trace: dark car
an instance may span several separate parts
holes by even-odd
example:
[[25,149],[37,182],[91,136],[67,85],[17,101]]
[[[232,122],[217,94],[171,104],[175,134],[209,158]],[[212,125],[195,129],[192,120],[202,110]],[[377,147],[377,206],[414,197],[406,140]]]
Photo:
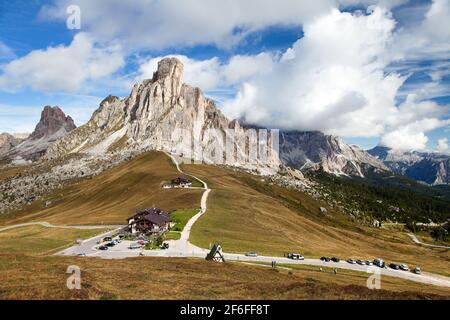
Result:
[[100,246],[98,249],[103,251],[108,250],[108,247],[106,246]]
[[330,262],[331,259],[328,257],[322,257],[319,259],[325,262]]
[[356,263],[360,265],[365,265],[365,261],[361,260],[357,260]]
[[114,242],[110,242],[105,245],[109,247],[114,247],[115,245],[115,243]]
[[390,264],[389,265],[389,266],[391,269],[398,270],[400,269],[400,266],[398,264],[392,263]]
[[338,263],[339,261],[340,263],[340,258],[338,257],[333,257],[331,260],[334,262]]
[[105,242],[110,241],[112,241],[112,238],[110,237],[107,237],[103,238],[104,243]]

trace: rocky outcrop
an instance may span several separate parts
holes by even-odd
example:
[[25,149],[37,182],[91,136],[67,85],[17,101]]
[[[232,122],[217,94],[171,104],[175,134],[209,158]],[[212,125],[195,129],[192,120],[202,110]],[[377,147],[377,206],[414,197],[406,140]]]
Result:
[[389,169],[398,174],[407,176],[415,180],[421,181],[431,185],[450,184],[450,156],[442,154],[419,152],[414,151],[410,152],[406,152],[395,150],[382,146],[378,146],[368,151],[371,155],[384,162],[384,163]]
[[17,137],[11,134],[7,133],[1,133],[0,136],[0,156],[5,154],[18,145],[23,139]]
[[40,120],[32,134],[27,138],[16,145],[3,155],[3,157],[10,160],[15,159],[35,160],[44,155],[48,147],[57,140],[64,137],[66,134],[76,128],[72,118],[70,116],[66,116],[62,110],[58,107],[45,106],[41,114]]
[[349,145],[344,142],[338,137],[330,135],[326,135],[320,132],[310,132],[288,131],[280,133],[280,157],[285,164],[303,171],[321,169],[329,173],[340,175],[347,175],[363,177],[369,168],[377,170],[389,170],[383,163],[383,162],[373,157],[365,151],[356,146]]

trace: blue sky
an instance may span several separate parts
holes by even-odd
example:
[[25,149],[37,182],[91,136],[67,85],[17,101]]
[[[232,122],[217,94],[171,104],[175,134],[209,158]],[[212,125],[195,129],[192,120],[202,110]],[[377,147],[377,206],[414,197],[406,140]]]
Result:
[[[31,132],[44,105],[59,105],[81,125],[87,121],[102,99],[109,94],[126,97],[133,83],[151,75],[152,69],[159,58],[170,55],[180,56],[185,64],[185,80],[204,89],[230,117],[238,117],[257,124],[289,129],[318,130],[342,136],[347,141],[368,149],[380,143],[401,149],[434,151],[447,152],[449,143],[450,67],[449,0],[422,1],[320,0],[316,2],[287,0],[235,1],[182,1],[170,0],[163,2],[148,0],[124,2],[118,1],[15,0],[0,3],[0,132]],[[73,3],[81,9],[81,29],[71,30],[67,28],[67,7]]]

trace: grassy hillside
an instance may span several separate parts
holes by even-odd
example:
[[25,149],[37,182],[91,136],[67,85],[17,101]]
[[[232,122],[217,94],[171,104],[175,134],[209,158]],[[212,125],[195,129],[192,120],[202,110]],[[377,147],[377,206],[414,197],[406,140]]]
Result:
[[[13,224],[31,221],[46,221],[56,224],[76,224],[80,225],[97,224],[125,224],[127,218],[133,214],[136,209],[155,206],[167,211],[178,209],[191,209],[199,207],[202,190],[172,189],[162,189],[162,182],[169,180],[179,175],[171,161],[167,156],[161,153],[151,152],[136,158],[127,163],[107,171],[93,178],[80,181],[46,196],[21,210],[10,214],[0,216],[0,225]],[[47,209],[44,205],[49,200],[51,204]]]
[[42,255],[54,253],[64,249],[64,248],[74,244],[77,239],[87,239],[107,231],[106,229],[102,230],[97,229],[93,230],[69,229],[49,228],[38,226],[28,226],[26,227],[16,228],[0,232],[0,253],[20,253],[32,255]]
[[319,207],[324,205],[304,194],[268,184],[259,177],[238,173],[228,169],[209,166],[186,165],[184,169],[206,181],[212,190],[209,197],[207,213],[193,226],[190,240],[195,244],[207,248],[211,242],[220,242],[226,252],[239,252],[256,251],[261,254],[280,256],[287,252],[299,252],[308,257],[319,257],[323,255],[369,259],[380,257],[392,262],[404,262],[413,266],[418,265],[429,271],[450,275],[450,255],[448,250],[424,248],[414,244],[406,234],[384,229],[362,227],[352,222],[349,217],[329,209],[329,214],[325,216],[320,213]]
[[[0,254],[0,299],[441,299],[450,297],[450,289],[416,284],[397,279],[382,278],[382,290],[370,290],[365,287],[367,275],[353,272],[339,272],[336,276],[328,270],[320,272],[315,268],[303,267],[289,270],[279,269],[275,270],[265,267],[232,263],[220,264],[195,259],[137,258],[122,260],[108,260],[87,258],[53,257],[31,257],[20,255],[10,255]],[[81,270],[81,290],[68,290],[66,286],[67,275],[66,270],[69,265],[78,265]]]

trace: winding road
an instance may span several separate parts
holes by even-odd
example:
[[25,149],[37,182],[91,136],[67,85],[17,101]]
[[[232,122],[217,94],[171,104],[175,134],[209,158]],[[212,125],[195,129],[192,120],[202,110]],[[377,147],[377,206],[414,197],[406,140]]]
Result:
[[417,244],[429,247],[435,248],[450,249],[450,247],[448,246],[441,245],[437,245],[425,243],[419,240],[416,235],[412,234],[413,233],[409,233],[407,234],[411,237],[412,241],[416,243]]

